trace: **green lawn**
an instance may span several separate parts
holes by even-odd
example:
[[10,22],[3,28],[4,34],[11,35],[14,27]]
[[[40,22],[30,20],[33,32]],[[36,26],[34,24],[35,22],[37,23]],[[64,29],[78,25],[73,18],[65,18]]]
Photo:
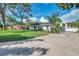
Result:
[[42,36],[47,34],[47,33],[39,31],[35,31],[25,30],[0,30],[0,42],[13,41],[23,40],[37,37]]
[[79,33],[79,29],[77,32]]

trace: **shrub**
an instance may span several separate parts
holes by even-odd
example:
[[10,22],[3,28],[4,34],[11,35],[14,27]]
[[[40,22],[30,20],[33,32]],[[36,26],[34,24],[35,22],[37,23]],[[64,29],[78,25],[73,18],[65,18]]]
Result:
[[55,26],[52,30],[52,33],[60,33],[61,29],[60,28],[60,24],[55,24]]
[[51,32],[54,33],[59,33],[61,31],[57,28],[54,28],[54,30],[53,28]]

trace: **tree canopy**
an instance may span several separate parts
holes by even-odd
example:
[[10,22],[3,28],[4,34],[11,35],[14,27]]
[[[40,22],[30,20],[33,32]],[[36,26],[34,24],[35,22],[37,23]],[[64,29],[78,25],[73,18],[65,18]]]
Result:
[[6,24],[5,19],[6,13],[7,8],[8,9],[15,8],[17,4],[18,3],[10,3],[12,4],[6,3],[0,3],[0,11],[2,18],[2,24],[4,30],[6,27],[5,28]]
[[[12,11],[10,12],[15,16],[19,18],[21,18],[21,23],[23,18],[27,18],[32,16],[30,13],[31,9],[29,8],[31,8],[30,4],[26,3],[0,3],[0,12],[2,16],[2,20],[3,24],[1,25],[3,25],[3,29],[5,29],[5,22],[6,18],[5,20],[6,16],[6,10]],[[12,19],[10,16],[9,19]]]
[[30,4],[26,3],[20,3],[15,7],[17,8],[11,8],[10,10],[14,16],[18,17],[19,19],[20,17],[21,26],[22,28],[23,23],[23,19],[27,19],[28,20],[27,18],[31,16],[30,10],[31,12],[31,8]]
[[78,20],[68,23],[67,24],[72,27],[79,27],[79,19],[76,19]]
[[62,9],[64,10],[68,10],[74,7],[77,8],[79,8],[79,3],[57,3],[57,6]]
[[48,19],[52,26],[52,28],[51,26],[52,32],[57,33],[61,32],[60,31],[60,23],[62,22],[60,18],[58,18],[58,13],[54,13],[56,12],[52,13],[53,14],[49,17],[48,18]]
[[58,14],[54,12],[53,14],[52,12],[52,16],[48,17],[49,22],[52,24],[60,23],[62,21],[60,20],[62,19],[58,18]]

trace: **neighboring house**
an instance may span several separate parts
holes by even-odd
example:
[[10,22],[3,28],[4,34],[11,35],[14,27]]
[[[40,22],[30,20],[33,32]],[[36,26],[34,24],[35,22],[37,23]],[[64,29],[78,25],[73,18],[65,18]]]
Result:
[[[65,31],[76,32],[78,31],[78,27],[70,26],[69,27],[67,23],[64,23]],[[62,22],[62,24],[63,24],[63,23]]]
[[42,30],[45,30],[47,32],[51,32],[51,24],[49,23],[41,23]]
[[30,26],[29,27],[30,30],[37,30],[35,31],[40,30],[38,31],[42,30],[48,32],[52,31],[51,30],[51,26],[50,28],[51,24],[43,17],[42,17],[39,19],[33,17],[29,19],[27,19],[23,19],[24,24],[25,23],[29,21],[28,20],[30,21],[28,22],[32,22],[32,25]]
[[51,25],[48,20],[47,20],[43,17],[42,17],[39,19],[33,17],[29,19],[32,21],[30,22],[33,22],[32,26],[28,27],[32,30],[42,30],[48,32],[52,31],[51,30]]
[[29,28],[29,29],[34,30],[42,30],[48,32],[52,31],[51,30],[51,26],[50,28],[51,24],[47,22],[48,23],[44,22],[46,23],[33,23]]

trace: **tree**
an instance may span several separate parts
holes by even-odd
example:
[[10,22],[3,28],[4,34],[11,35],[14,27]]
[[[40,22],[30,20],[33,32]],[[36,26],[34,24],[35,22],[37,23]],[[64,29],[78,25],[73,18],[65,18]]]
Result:
[[72,25],[76,27],[79,27],[79,19],[75,20],[77,21],[72,22]]
[[60,24],[61,20],[62,19],[58,18],[58,14],[56,13],[52,13],[52,16],[48,17],[49,22],[51,23],[54,28],[52,29],[54,29],[53,32],[59,32],[60,30]]
[[0,4],[0,12],[2,16],[3,25],[2,23],[3,26],[3,29],[5,29],[5,6],[6,8],[5,4],[1,3]]
[[[79,8],[79,3],[57,3],[57,6],[62,9],[65,10],[69,10],[74,7],[75,8]],[[74,22],[68,24],[72,26],[77,26],[79,29],[79,19]]]
[[0,3],[0,12],[2,16],[2,20],[3,24],[2,22],[3,29],[6,29],[5,24],[6,26],[5,18],[6,14],[5,14],[7,9],[15,7],[17,4],[18,3],[13,4],[15,3],[7,4],[9,3]]
[[78,28],[79,31],[79,19],[76,20],[76,25]]
[[57,6],[62,9],[64,10],[68,10],[74,7],[77,8],[79,8],[79,3],[57,3]]
[[19,19],[20,17],[21,25],[21,30],[23,26],[23,19],[27,19],[28,20],[29,15],[32,16],[30,12],[31,11],[31,7],[30,4],[26,3],[19,3],[16,8],[11,8],[10,10],[14,16],[18,17]]
[[52,13],[52,16],[50,17],[48,17],[49,22],[54,25],[54,24],[59,23],[62,21],[60,20],[62,19],[58,18],[58,14],[56,13]]
[[14,18],[10,16],[5,17],[8,18],[7,21],[10,25],[15,25],[18,21]]
[[75,27],[79,27],[79,19],[74,21],[66,24],[68,24],[68,26]]

